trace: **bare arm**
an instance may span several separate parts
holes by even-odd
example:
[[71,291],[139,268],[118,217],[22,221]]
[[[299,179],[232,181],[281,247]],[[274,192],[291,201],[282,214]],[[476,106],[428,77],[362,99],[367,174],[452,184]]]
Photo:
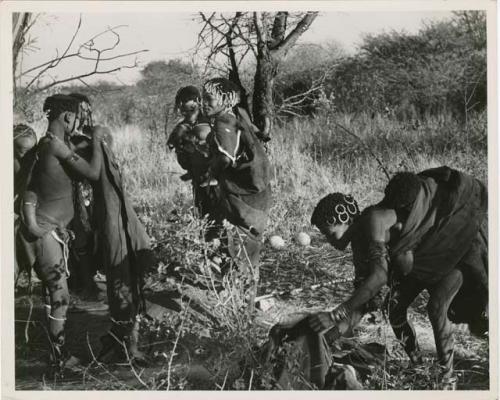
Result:
[[367,232],[366,236],[369,241],[368,248],[368,256],[370,273],[360,286],[355,291],[351,297],[343,305],[348,311],[356,309],[360,307],[376,295],[379,291],[388,281],[388,261],[387,242],[389,239],[389,230],[397,221],[395,213],[384,210],[374,210],[369,214],[367,223],[364,225]]
[[90,162],[88,162],[74,152],[67,146],[63,142],[57,141],[54,142],[54,154],[60,161],[63,164],[78,174],[82,177],[96,182],[99,179],[102,161],[102,156],[101,143],[103,136],[102,130],[95,130],[92,140],[92,156]]
[[31,234],[37,237],[41,237],[44,235],[45,231],[41,228],[39,226],[36,219],[36,215],[37,195],[32,191],[26,190],[23,196],[22,213],[22,217],[25,225]]
[[395,213],[388,213],[383,210],[371,212],[366,221],[360,229],[365,229],[369,243],[368,257],[370,266],[370,273],[367,277],[355,291],[351,297],[332,312],[321,312],[314,315],[310,318],[311,327],[317,332],[321,332],[329,329],[343,321],[350,320],[350,316],[376,295],[379,291],[388,281],[388,261],[386,244],[388,239],[388,232],[390,228],[396,221]]
[[386,242],[372,242],[370,245],[370,265],[371,273],[355,291],[353,294],[343,305],[348,311],[358,309],[374,297],[388,281],[388,268]]

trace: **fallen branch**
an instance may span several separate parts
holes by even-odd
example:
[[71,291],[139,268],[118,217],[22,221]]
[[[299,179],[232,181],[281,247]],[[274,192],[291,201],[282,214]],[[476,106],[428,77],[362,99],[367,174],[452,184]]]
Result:
[[260,296],[255,298],[255,303],[256,303],[262,300],[275,297],[279,297],[291,295],[296,295],[304,291],[316,290],[320,288],[329,287],[337,284],[346,283],[354,281],[354,277],[345,278],[336,280],[329,281],[324,283],[317,284],[306,287],[278,291],[278,289],[268,294]]

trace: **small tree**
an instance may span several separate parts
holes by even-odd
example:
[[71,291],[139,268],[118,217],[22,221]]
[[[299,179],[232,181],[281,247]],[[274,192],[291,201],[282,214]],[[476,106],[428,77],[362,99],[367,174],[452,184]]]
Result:
[[[228,74],[229,78],[241,86],[244,93],[239,70],[246,57],[251,54],[255,63],[255,71],[253,81],[252,113],[256,124],[265,136],[269,136],[274,113],[273,90],[279,66],[300,37],[311,25],[317,16],[319,12],[310,12],[292,14],[286,11],[272,12],[237,12],[232,16],[222,13],[200,14],[203,25],[199,35],[198,48],[208,49],[207,65],[218,71],[222,71]],[[218,63],[221,57],[224,61],[225,67],[221,68]]]

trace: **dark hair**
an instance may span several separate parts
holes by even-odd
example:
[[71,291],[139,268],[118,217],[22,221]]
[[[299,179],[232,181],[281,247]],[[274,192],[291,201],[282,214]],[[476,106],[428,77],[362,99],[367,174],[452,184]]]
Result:
[[36,134],[34,130],[29,126],[25,124],[15,124],[13,128],[13,139],[16,140],[17,138],[24,137],[31,137],[35,139],[36,141]]
[[72,93],[71,93],[67,96],[70,96],[78,100],[80,101],[78,102],[84,102],[89,104],[89,105],[91,104],[89,98],[85,95],[80,93],[74,92]]
[[192,100],[195,101],[200,101],[201,99],[201,94],[198,88],[194,86],[190,85],[192,86],[187,86],[183,87],[177,91],[175,98],[175,103],[176,107],[180,107],[181,103],[185,103]]
[[68,95],[57,94],[52,96],[47,97],[44,103],[43,107],[43,111],[47,113],[47,117],[49,121],[52,121],[59,117],[60,114],[64,112],[71,112],[76,113],[78,112],[79,102],[76,98]]
[[316,206],[311,217],[311,224],[318,227],[326,223],[329,224],[341,224],[345,223],[349,224],[353,222],[356,217],[360,214],[360,210],[356,201],[351,195],[346,195],[338,192],[329,194],[320,200]]
[[416,174],[409,172],[399,172],[390,180],[385,189],[385,196],[382,202],[383,205],[396,209],[405,209],[411,206],[415,200],[421,188],[421,180]]

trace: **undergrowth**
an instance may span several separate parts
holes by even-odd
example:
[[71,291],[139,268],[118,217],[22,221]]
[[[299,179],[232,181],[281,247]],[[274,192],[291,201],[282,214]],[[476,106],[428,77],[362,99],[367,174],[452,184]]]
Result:
[[[226,261],[217,241],[205,242],[206,221],[198,219],[194,211],[190,182],[182,182],[178,177],[183,173],[172,152],[166,150],[164,134],[127,126],[112,126],[115,153],[121,166],[127,190],[138,213],[150,236],[159,260],[158,268],[147,275],[147,293],[174,298],[180,309],[175,312],[167,312],[161,306],[154,315],[141,320],[142,347],[155,362],[155,368],[137,369],[128,368],[127,378],[95,362],[85,370],[85,380],[72,388],[115,389],[214,389],[225,390],[270,389],[274,386],[269,365],[263,364],[255,351],[265,342],[271,318],[257,318],[253,298],[256,294],[255,277],[245,269],[221,277],[220,270]],[[333,191],[352,193],[363,208],[380,200],[389,174],[402,170],[420,171],[426,168],[448,165],[487,181],[487,130],[485,113],[477,115],[464,126],[445,116],[410,125],[386,118],[363,115],[337,115],[326,113],[311,119],[293,120],[276,127],[267,150],[273,166],[273,204],[265,237],[275,233],[285,238],[286,246],[280,253],[264,247],[259,294],[296,279],[298,285],[312,284],[348,274],[352,267],[350,259],[327,246],[311,228],[309,220],[314,206],[321,197]],[[365,384],[372,389],[434,389],[436,372],[431,361],[419,369],[401,368],[402,363],[389,359],[382,367],[376,367]],[[349,290],[334,289],[285,300],[280,311],[315,306],[320,307],[346,296]],[[308,250],[297,247],[291,239],[299,231],[310,232],[314,245]],[[67,382],[54,383],[44,382],[44,388],[67,388]],[[423,313],[419,307],[414,312]],[[290,365],[292,371],[298,366]]]

